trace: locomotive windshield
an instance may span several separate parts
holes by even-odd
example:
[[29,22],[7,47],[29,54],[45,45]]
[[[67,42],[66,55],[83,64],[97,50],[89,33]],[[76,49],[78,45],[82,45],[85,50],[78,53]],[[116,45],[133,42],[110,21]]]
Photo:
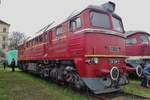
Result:
[[111,27],[110,22],[109,15],[103,13],[95,12],[94,11],[90,13],[90,17],[92,26],[94,26],[104,28],[110,28]]
[[126,42],[127,45],[133,45],[137,43],[137,39],[135,38],[131,38],[133,39],[127,39]]
[[114,30],[121,32],[123,32],[123,26],[121,20],[117,18],[113,17],[112,18],[113,26]]
[[149,39],[148,35],[141,35],[140,37],[142,45],[143,44],[148,44],[149,43]]
[[[111,22],[108,14],[98,12],[92,11],[90,14],[90,19],[92,26],[103,28],[109,29],[113,28],[111,26]],[[122,22],[119,18],[113,17],[112,18],[112,22],[114,30],[121,32],[123,32],[123,27]]]

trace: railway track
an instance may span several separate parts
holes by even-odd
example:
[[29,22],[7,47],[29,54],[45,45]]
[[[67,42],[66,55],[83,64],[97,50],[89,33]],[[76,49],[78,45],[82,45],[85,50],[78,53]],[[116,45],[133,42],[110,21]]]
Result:
[[104,94],[98,95],[90,94],[88,95],[87,100],[150,100],[149,98],[146,98],[134,95],[122,92],[123,91],[119,91],[117,92]]

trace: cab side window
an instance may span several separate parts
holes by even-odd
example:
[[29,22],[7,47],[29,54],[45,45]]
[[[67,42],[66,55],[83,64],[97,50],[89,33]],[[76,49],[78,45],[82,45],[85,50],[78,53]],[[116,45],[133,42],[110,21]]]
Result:
[[80,28],[81,28],[81,20],[78,16],[78,18],[76,18],[70,21],[70,31],[74,31]]

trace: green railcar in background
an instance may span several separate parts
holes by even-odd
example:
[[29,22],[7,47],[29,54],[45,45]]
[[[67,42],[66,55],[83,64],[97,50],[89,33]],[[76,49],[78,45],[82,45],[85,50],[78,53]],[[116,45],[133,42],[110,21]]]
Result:
[[15,59],[15,64],[17,67],[18,63],[18,50],[8,50],[10,51],[6,52],[6,56],[4,57],[6,57],[6,61],[9,67],[11,65],[12,59]]

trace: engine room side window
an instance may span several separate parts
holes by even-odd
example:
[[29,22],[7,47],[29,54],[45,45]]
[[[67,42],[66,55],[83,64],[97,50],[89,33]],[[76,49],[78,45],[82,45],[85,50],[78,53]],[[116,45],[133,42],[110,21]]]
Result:
[[44,33],[43,38],[44,38],[44,42],[47,41],[48,38],[47,33]]
[[141,35],[140,37],[142,45],[143,44],[148,44],[149,43],[149,39],[147,35]]
[[63,33],[63,28],[64,27],[60,26],[56,28],[56,36],[62,35]]
[[134,39],[127,39],[126,42],[127,45],[133,45],[137,43],[137,42],[136,38],[132,38]]
[[109,17],[107,14],[105,14],[97,12],[91,12],[90,15],[91,24],[94,26],[99,27],[106,28],[110,28],[111,27]]
[[42,35],[38,37],[39,43],[43,42],[43,38]]
[[80,28],[81,26],[81,20],[78,16],[78,18],[76,18],[70,21],[70,31],[74,31]]

